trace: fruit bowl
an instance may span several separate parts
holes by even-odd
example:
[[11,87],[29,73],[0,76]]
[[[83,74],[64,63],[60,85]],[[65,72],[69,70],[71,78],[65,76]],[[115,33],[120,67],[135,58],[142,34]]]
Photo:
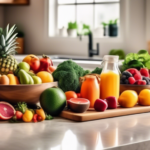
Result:
[[10,103],[14,104],[18,102],[25,102],[31,104],[35,104],[39,102],[39,99],[42,92],[48,88],[55,86],[58,86],[58,83],[56,82],[50,82],[52,83],[47,83],[31,85],[20,85],[22,84],[18,85],[0,85],[0,100],[6,101]]
[[140,91],[142,91],[144,89],[150,89],[150,85],[138,85],[124,84],[120,84],[120,93],[121,93],[126,90],[133,90],[137,92],[139,95]]

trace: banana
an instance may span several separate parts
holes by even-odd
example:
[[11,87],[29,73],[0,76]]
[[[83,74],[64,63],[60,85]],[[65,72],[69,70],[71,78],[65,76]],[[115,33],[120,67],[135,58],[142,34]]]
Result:
[[20,69],[19,73],[20,83],[23,84],[30,84],[30,80],[29,75],[26,73],[27,72],[22,69]]
[[35,76],[35,74],[29,71],[30,72],[26,72],[31,76]]
[[29,81],[30,79],[29,84],[34,84],[34,81],[32,77],[28,74],[29,79]]

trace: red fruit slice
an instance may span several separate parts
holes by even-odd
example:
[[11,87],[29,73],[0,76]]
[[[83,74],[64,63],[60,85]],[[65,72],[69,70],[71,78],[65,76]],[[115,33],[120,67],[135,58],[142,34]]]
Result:
[[79,113],[83,113],[84,112],[88,109],[90,105],[90,101],[86,99],[82,98],[72,98],[71,100],[70,98],[69,104],[69,108],[73,111]]
[[14,107],[10,104],[6,102],[1,101],[0,104],[0,119],[3,120],[7,120],[11,118],[15,115],[15,111]]
[[89,100],[82,98],[73,98],[69,101],[76,103],[81,104],[89,103]]

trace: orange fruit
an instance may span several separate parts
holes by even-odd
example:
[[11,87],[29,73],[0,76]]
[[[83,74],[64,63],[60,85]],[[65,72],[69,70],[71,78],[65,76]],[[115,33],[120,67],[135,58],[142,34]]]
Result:
[[77,94],[73,91],[67,91],[66,93],[65,91],[66,99],[69,100],[72,98],[77,98]]
[[44,83],[53,82],[54,80],[53,81],[53,77],[49,72],[43,71],[40,72],[39,73],[38,71],[37,76],[41,78],[43,84]]
[[132,90],[127,90],[123,92],[120,96],[118,100],[119,103],[121,107],[128,108],[133,107],[137,104],[138,100],[138,96],[136,92]]
[[6,75],[2,75],[0,78],[0,84],[7,85],[9,85],[9,81],[10,82],[8,77]]
[[32,54],[28,55],[23,59],[23,62],[25,62],[29,64],[29,66],[32,58],[36,58],[40,59],[38,57]]
[[141,91],[138,97],[138,101],[140,105],[145,106],[150,106],[150,90],[149,89],[145,89]]

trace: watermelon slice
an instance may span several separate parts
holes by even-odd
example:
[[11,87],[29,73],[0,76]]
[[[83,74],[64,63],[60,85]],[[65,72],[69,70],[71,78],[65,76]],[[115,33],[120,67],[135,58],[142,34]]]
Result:
[[15,110],[13,106],[10,104],[6,102],[1,101],[0,104],[0,119],[3,120],[8,120],[12,118],[15,114]]

